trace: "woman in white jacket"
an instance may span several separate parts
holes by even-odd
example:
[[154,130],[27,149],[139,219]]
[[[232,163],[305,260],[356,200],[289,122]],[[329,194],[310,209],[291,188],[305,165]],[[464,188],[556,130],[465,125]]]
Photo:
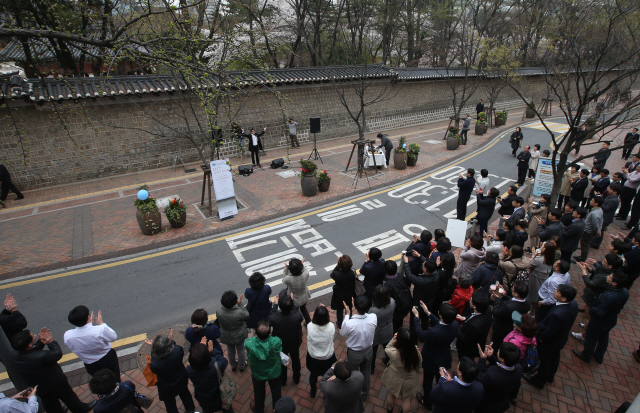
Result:
[[316,308],[311,321],[307,326],[307,347],[306,364],[307,368],[310,372],[309,382],[310,386],[310,397],[315,398],[317,390],[317,380],[318,376],[323,376],[333,365],[337,361],[334,348],[335,325],[330,320],[329,309],[322,304]]
[[539,158],[540,158],[540,151],[541,147],[539,144],[535,144],[532,151],[531,152],[531,157],[529,163],[529,165],[528,178],[535,179],[535,175],[537,170]]

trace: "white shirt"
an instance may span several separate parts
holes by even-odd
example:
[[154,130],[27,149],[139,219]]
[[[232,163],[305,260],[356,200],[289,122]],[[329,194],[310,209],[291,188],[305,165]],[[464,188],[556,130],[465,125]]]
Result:
[[377,326],[377,315],[370,313],[363,315],[356,314],[350,317],[346,314],[340,331],[340,335],[347,338],[346,342],[347,348],[356,351],[362,351],[372,346],[376,328]]
[[28,404],[11,398],[6,398],[3,393],[0,393],[0,413],[37,413],[38,409],[38,404],[36,396],[32,396],[28,398]]
[[462,381],[456,376],[454,377],[454,381],[462,385],[463,386],[469,386],[472,384],[470,383],[466,383]]
[[252,134],[251,136],[252,138],[252,144],[253,146],[257,146],[258,144],[258,138],[257,136]]
[[310,322],[307,327],[307,351],[310,356],[317,360],[328,360],[334,353],[334,346],[335,326],[331,322],[323,326],[320,326]]
[[111,349],[111,343],[117,339],[117,333],[105,323],[95,326],[90,324],[70,330],[66,331],[64,335],[64,343],[86,364],[91,364],[103,358]]
[[490,182],[488,177],[483,177],[485,178],[481,178],[478,182],[478,188],[482,189],[485,196],[488,196],[489,188],[490,190],[489,186]]

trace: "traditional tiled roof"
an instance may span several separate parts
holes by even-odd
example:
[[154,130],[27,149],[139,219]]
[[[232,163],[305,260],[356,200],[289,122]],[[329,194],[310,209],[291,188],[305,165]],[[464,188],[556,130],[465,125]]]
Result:
[[[42,39],[33,39],[29,41],[30,50],[34,61],[51,61],[56,59],[56,58],[49,41]],[[15,38],[12,38],[8,45],[0,51],[0,61],[4,62],[9,61],[22,62],[26,61],[23,45]],[[74,46],[73,42],[66,42],[74,59],[80,59],[83,51]],[[98,48],[90,45],[83,45],[83,48],[89,53],[88,58],[91,58],[91,55],[98,55],[100,52]]]
[[[401,67],[392,69],[398,73],[398,78],[403,81],[432,79],[445,78],[458,78],[466,76],[474,77],[477,76],[480,71],[476,69],[470,69],[465,73],[465,68],[446,68],[440,67],[436,68],[418,67]],[[537,75],[542,75],[546,72],[544,68],[522,68],[518,70],[518,74],[522,76]],[[491,77],[491,73],[484,73],[487,74]]]

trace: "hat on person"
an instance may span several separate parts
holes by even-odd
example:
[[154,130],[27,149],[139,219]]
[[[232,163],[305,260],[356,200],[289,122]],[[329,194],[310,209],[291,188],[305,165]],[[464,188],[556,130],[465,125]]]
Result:
[[276,403],[274,408],[275,413],[295,413],[296,409],[296,405],[293,399],[288,396],[284,396],[279,399]]
[[513,311],[512,314],[512,320],[515,325],[520,326],[521,326],[522,322],[522,314],[517,311]]

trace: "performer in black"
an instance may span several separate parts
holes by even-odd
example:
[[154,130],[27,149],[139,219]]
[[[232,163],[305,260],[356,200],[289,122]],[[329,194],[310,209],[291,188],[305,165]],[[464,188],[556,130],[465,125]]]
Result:
[[251,152],[252,162],[253,166],[257,166],[261,168],[262,167],[260,163],[259,155],[259,151],[264,149],[260,137],[265,133],[267,128],[263,127],[263,132],[256,133],[255,129],[251,129],[250,134],[244,134],[244,129],[242,129],[243,134],[241,135],[249,139],[249,151]]
[[5,201],[10,190],[17,195],[17,200],[23,199],[24,195],[12,184],[11,179],[10,173],[4,165],[0,164],[0,205],[6,208]]

